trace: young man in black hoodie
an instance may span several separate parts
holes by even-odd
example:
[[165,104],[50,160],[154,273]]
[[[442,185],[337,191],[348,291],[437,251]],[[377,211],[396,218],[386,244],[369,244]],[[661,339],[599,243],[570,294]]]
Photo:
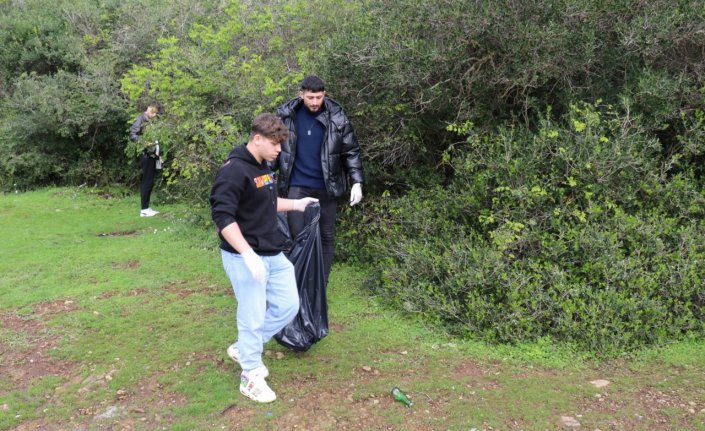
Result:
[[262,361],[263,345],[295,317],[300,307],[293,265],[281,252],[286,239],[277,226],[277,211],[305,211],[307,204],[319,201],[314,198],[290,199],[278,198],[273,174],[267,163],[276,159],[281,150],[281,144],[288,136],[288,130],[276,115],[264,113],[254,118],[248,143],[234,149],[216,175],[210,198],[212,217],[221,240],[221,255],[224,268],[232,284],[238,304],[237,311],[238,340],[227,349],[228,355],[242,366],[240,392],[257,402],[271,402],[277,398],[265,380],[269,373]]

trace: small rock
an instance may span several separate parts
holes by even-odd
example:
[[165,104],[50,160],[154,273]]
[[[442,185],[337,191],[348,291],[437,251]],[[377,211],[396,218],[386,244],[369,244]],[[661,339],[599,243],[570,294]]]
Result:
[[113,418],[117,416],[121,413],[121,409],[119,407],[115,406],[110,406],[104,413],[97,415],[96,415],[94,419],[98,420],[107,419]]
[[580,427],[581,425],[575,418],[568,416],[561,416],[560,420],[558,421],[559,425],[574,428]]
[[276,352],[275,357],[278,360],[280,360],[284,358],[285,356],[283,352]]
[[369,366],[365,365],[366,366],[362,366],[362,369],[367,372],[369,372],[373,369]]
[[8,411],[9,409],[9,405],[5,403],[6,404],[2,404],[2,407],[1,407],[3,411]]
[[402,355],[406,355],[409,353],[406,351],[401,351],[400,354]]
[[603,379],[598,379],[590,382],[592,384],[596,387],[598,388],[602,388],[608,386],[610,383],[610,381]]

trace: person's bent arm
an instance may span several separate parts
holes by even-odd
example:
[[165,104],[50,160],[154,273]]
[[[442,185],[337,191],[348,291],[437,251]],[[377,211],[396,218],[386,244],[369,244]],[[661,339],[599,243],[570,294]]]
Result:
[[247,242],[242,233],[237,222],[233,222],[221,230],[221,233],[223,237],[237,252],[241,254],[251,248],[251,247]]

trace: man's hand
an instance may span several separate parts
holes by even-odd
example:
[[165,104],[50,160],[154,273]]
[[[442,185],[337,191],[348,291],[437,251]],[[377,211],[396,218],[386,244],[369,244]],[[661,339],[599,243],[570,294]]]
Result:
[[293,210],[303,212],[309,204],[313,203],[317,203],[319,200],[315,198],[307,197],[299,199],[295,200],[294,201],[293,206]]
[[265,281],[266,269],[263,261],[259,255],[251,248],[245,252],[241,254],[244,260],[246,265],[255,281],[262,283]]
[[361,188],[361,183],[354,183],[351,189],[350,202],[350,206],[354,206],[355,205],[361,201],[363,196]]

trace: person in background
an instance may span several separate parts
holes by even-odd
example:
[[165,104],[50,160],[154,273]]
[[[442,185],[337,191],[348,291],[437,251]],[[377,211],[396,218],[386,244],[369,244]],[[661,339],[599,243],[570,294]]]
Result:
[[277,115],[265,113],[257,116],[253,121],[248,142],[232,150],[223,166],[217,172],[210,196],[211,214],[219,235],[222,261],[225,271],[231,282],[237,301],[237,318],[238,340],[227,349],[227,354],[241,366],[240,392],[256,402],[272,402],[277,397],[266,382],[269,372],[262,360],[263,345],[295,318],[299,310],[299,298],[293,265],[282,252],[286,242],[285,234],[278,228],[277,212],[297,211],[302,213],[308,204],[318,201],[314,198],[288,199],[278,198],[273,173],[268,166],[281,152],[281,142],[287,138],[289,132]]
[[[335,251],[335,227],[337,211],[337,199],[345,193],[348,175],[352,184],[349,203],[352,207],[362,200],[363,170],[360,155],[360,149],[352,126],[340,104],[326,96],[324,83],[318,76],[306,76],[301,83],[298,96],[277,108],[277,113],[289,130],[289,138],[282,143],[282,151],[273,167],[279,170],[278,181],[279,195],[294,199],[305,197],[319,198],[321,210],[319,223],[323,255],[324,275],[324,283],[327,284]],[[304,214],[290,213],[288,217],[289,228],[293,239],[304,227]]]
[[[151,217],[160,213],[150,208],[150,200],[155,178],[158,163],[160,160],[158,143],[155,145],[150,143],[150,145],[146,145],[142,153],[139,157],[139,162],[142,170],[142,174],[140,190],[141,198],[141,206],[140,217]],[[158,113],[158,106],[153,103],[148,106],[146,110],[137,117],[130,128],[129,137],[131,141],[136,142],[140,139],[145,127]]]

